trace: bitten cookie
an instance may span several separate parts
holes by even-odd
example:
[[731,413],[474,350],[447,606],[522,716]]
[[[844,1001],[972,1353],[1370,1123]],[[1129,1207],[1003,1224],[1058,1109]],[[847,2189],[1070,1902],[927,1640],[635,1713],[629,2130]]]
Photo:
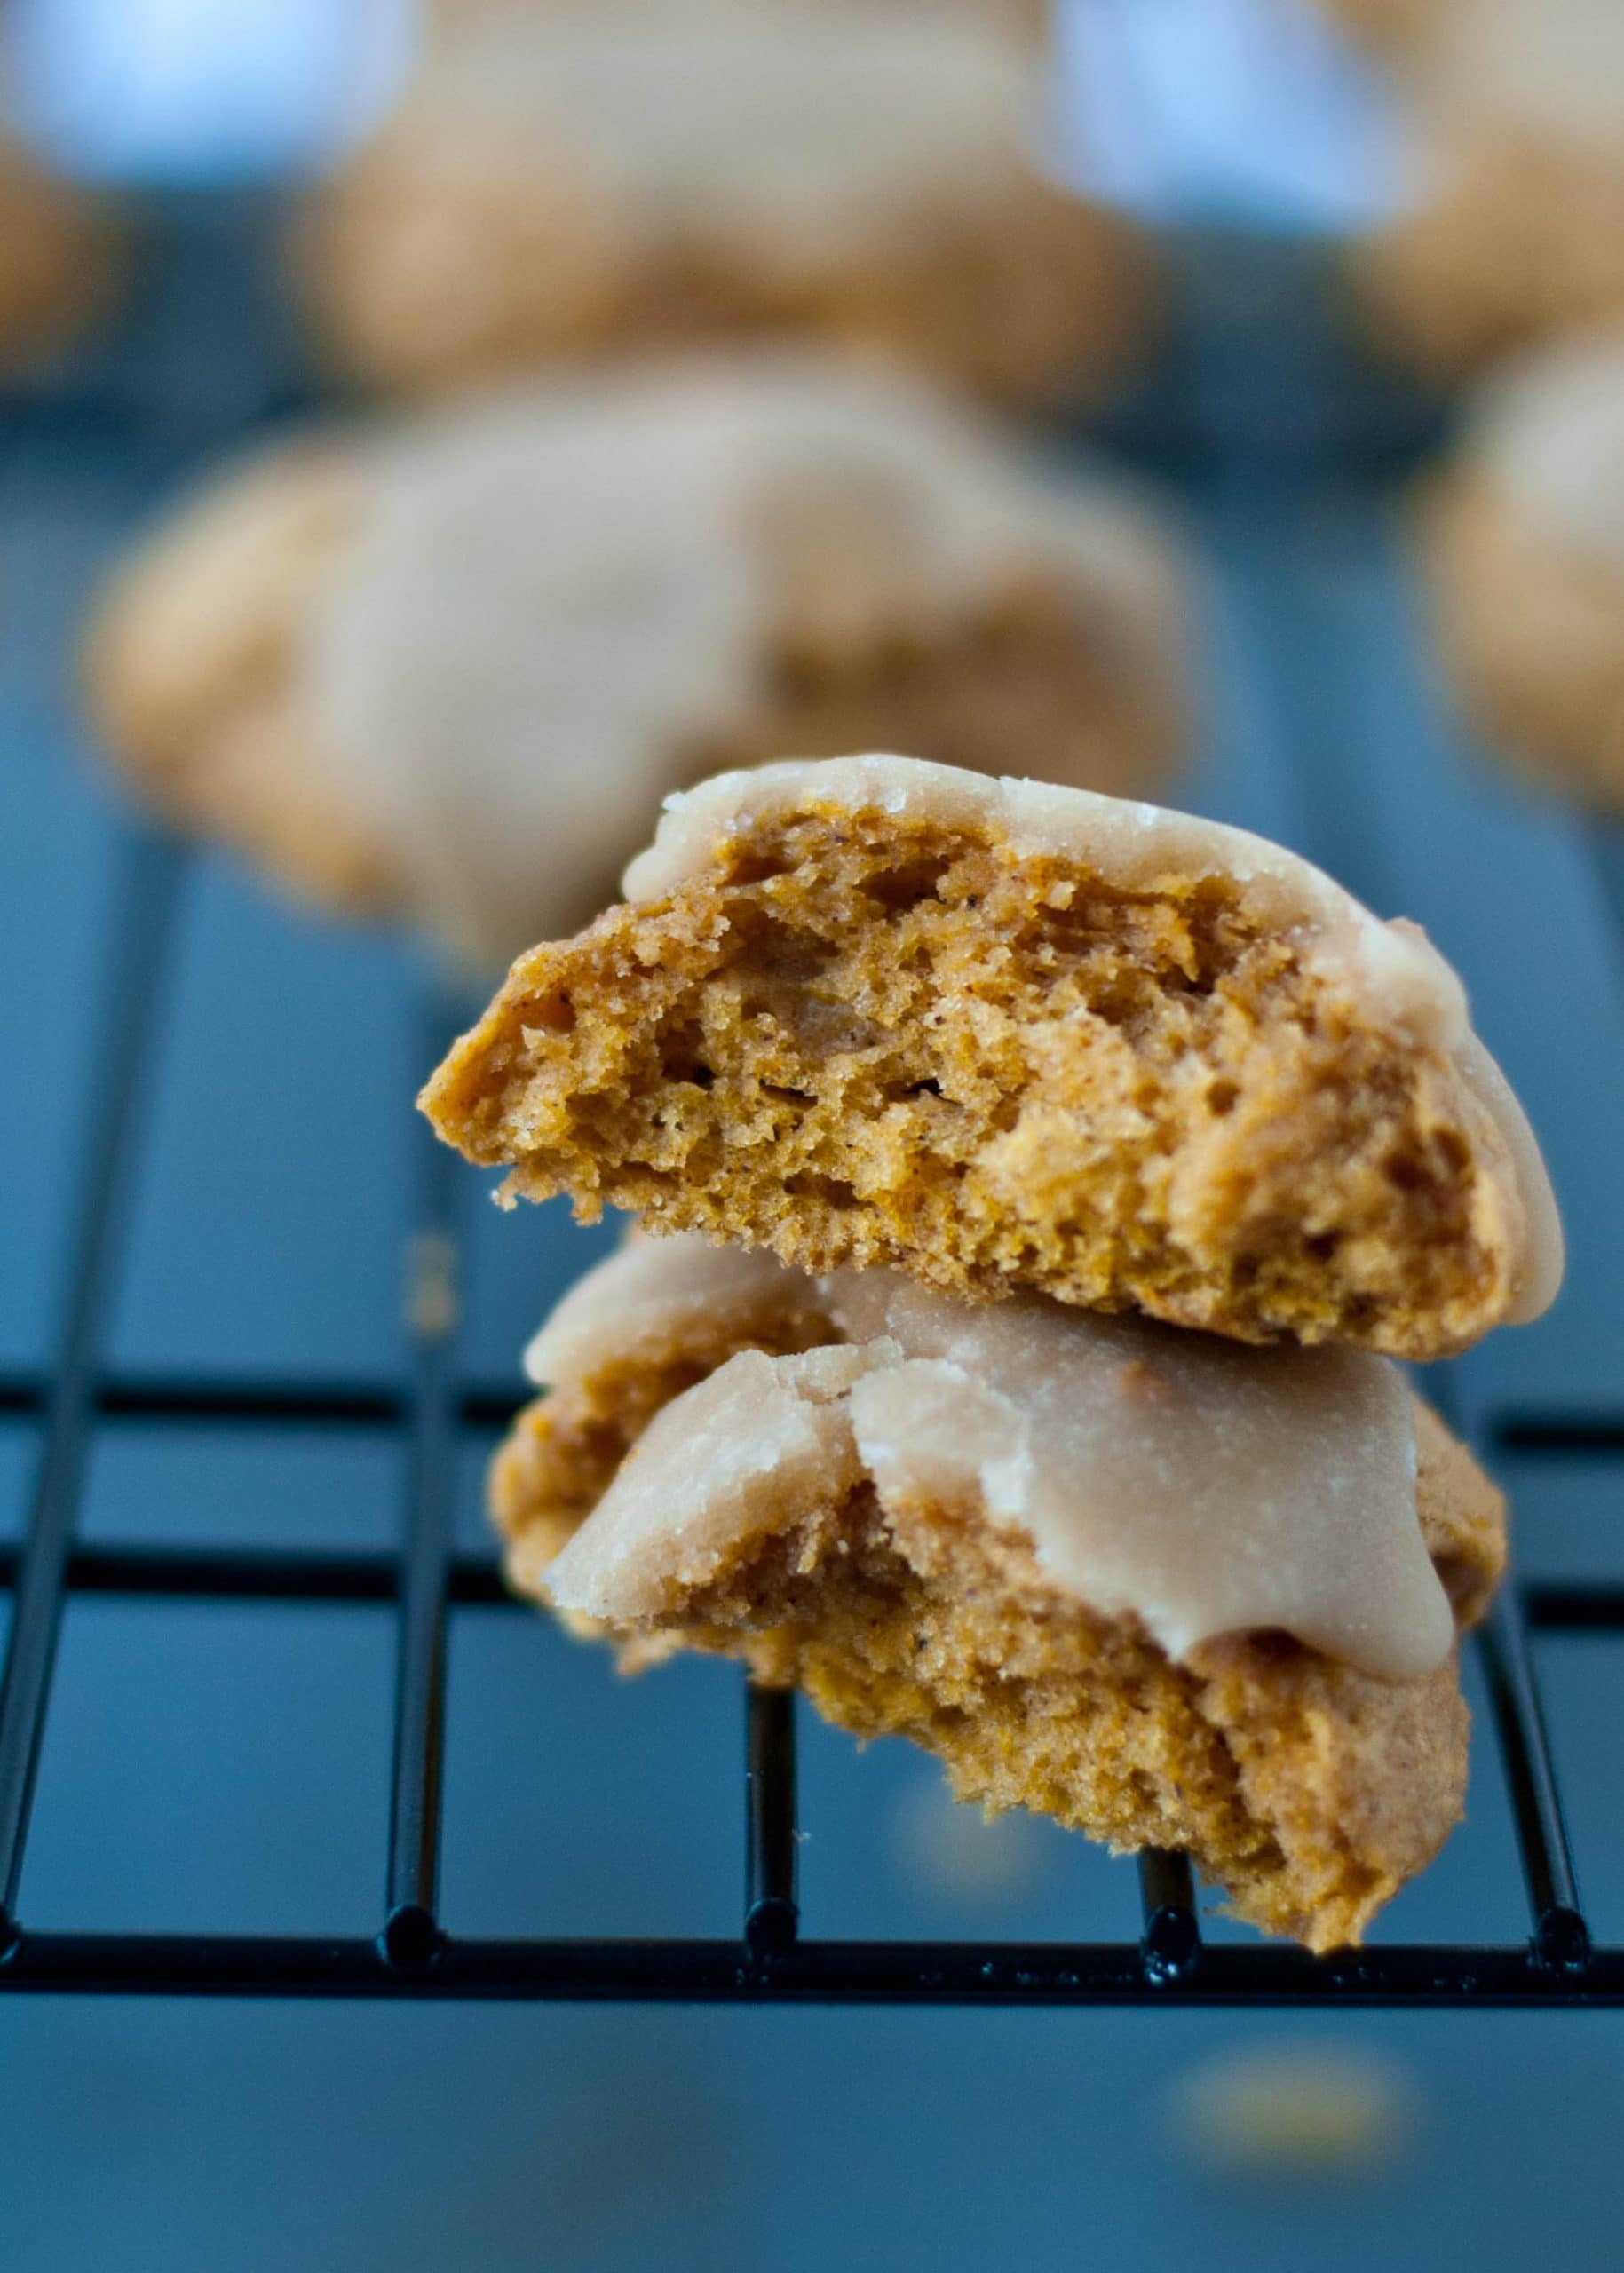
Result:
[[397,114],[318,194],[296,261],[314,322],[337,364],[368,384],[408,393],[437,394],[608,352],[802,333],[863,356],[926,368],[1002,400],[1067,399],[1116,372],[1146,329],[1148,258],[1127,224],[1051,185],[1038,165],[1040,63],[1028,36],[961,9],[812,4],[810,0],[652,9],[645,0],[596,0],[596,5],[506,12],[441,39]]
[[800,1685],[827,1718],[862,1737],[903,1734],[941,1758],[958,1798],[1043,1812],[1124,1850],[1153,1844],[1187,1851],[1243,1919],[1322,1949],[1357,1940],[1375,1910],[1432,1857],[1462,1810],[1468,1726],[1454,1661],[1455,1634],[1484,1609],[1504,1564],[1503,1506],[1491,1485],[1387,1362],[1350,1350],[1259,1352],[1135,1320],[1105,1319],[1036,1298],[973,1310],[891,1272],[844,1273],[820,1285],[762,1256],[712,1249],[691,1236],[628,1247],[567,1295],[530,1351],[530,1369],[551,1392],[522,1415],[492,1469],[492,1501],[515,1587],[555,1607],[577,1633],[606,1632],[630,1668],[685,1646],[741,1657],[761,1681]]
[[1462,1349],[1497,1323],[1539,1314],[1561,1277],[1561,1231],[1538,1152],[1519,1106],[1470,1026],[1461,982],[1413,925],[1383,923],[1306,862],[1252,836],[1156,808],[881,756],[726,775],[669,803],[654,846],[626,871],[626,899],[574,939],[521,956],[479,1026],[455,1047],[422,1097],[438,1131],[475,1162],[510,1168],[509,1191],[538,1199],[566,1192],[585,1217],[611,1203],[649,1222],[770,1249],[810,1271],[894,1264],[953,1294],[986,1300],[1020,1288],[1250,1340],[1343,1341],[1417,1359]]
[[1354,260],[1356,289],[1373,325],[1398,352],[1437,378],[1453,378],[1530,343],[1624,316],[1624,12],[1606,0],[1450,0],[1424,12],[1397,75],[1406,152],[1397,217],[1367,242]]
[[1529,783],[1601,809],[1624,811],[1624,329],[1544,351],[1501,374],[1480,391],[1449,466],[1432,485],[1422,511],[1423,550],[1440,653],[1470,719],[1489,747]]
[[319,901],[424,923],[462,959],[504,962],[539,936],[573,930],[606,902],[660,796],[723,765],[902,739],[957,764],[993,767],[1014,747],[1034,772],[1105,788],[1145,788],[1163,778],[1184,737],[1183,592],[1177,551],[1152,513],[1104,479],[1042,471],[976,417],[915,383],[772,360],[571,382],[372,434],[290,447],[223,479],[149,540],[119,574],[89,645],[87,681],[105,745],[142,791],[186,826],[225,838]]

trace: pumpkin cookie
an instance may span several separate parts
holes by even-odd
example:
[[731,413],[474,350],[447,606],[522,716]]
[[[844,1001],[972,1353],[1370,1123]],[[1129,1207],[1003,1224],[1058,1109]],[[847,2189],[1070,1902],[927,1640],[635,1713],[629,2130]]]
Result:
[[1396,75],[1403,152],[1398,213],[1356,256],[1356,286],[1372,322],[1390,346],[1434,377],[1451,379],[1523,345],[1624,316],[1624,13],[1605,0],[1454,0],[1424,11]]
[[523,1414],[494,1466],[491,1494],[512,1581],[583,1633],[606,1632],[632,1667],[687,1646],[741,1657],[761,1681],[800,1685],[827,1718],[862,1737],[904,1734],[939,1757],[960,1799],[1036,1810],[1125,1850],[1152,1844],[1186,1850],[1242,1918],[1320,1949],[1356,1940],[1375,1910],[1431,1857],[1462,1810],[1468,1727],[1454,1655],[1457,1631],[1484,1609],[1504,1564],[1503,1507],[1490,1484],[1386,1361],[1349,1350],[1260,1352],[1132,1319],[1106,1319],[1034,1297],[974,1310],[892,1272],[843,1273],[820,1285],[762,1256],[716,1252],[691,1236],[625,1248],[568,1295],[531,1350],[530,1370],[551,1392]]
[[1254,836],[1156,808],[881,756],[726,775],[670,803],[654,846],[626,871],[626,899],[575,939],[523,955],[478,1026],[455,1047],[422,1098],[438,1130],[474,1161],[510,1167],[509,1190],[538,1199],[566,1192],[588,1218],[612,1203],[650,1223],[768,1248],[808,1270],[895,1264],[951,1293],[987,1300],[1021,1288],[1251,1340],[1345,1341],[1405,1358],[1436,1358],[1548,1305],[1561,1274],[1561,1232],[1536,1145],[1503,1079],[1470,1029],[1460,980],[1413,926],[1383,923],[1306,862]]
[[1066,400],[1115,374],[1146,329],[1148,256],[1128,224],[1059,190],[1040,170],[1042,65],[1030,36],[965,10],[786,0],[654,8],[645,0],[595,0],[595,4],[478,16],[440,40],[398,112],[317,195],[297,256],[313,317],[337,364],[368,384],[433,395],[610,352],[807,334],[862,357],[924,367],[1003,400]]
[[1470,718],[1489,745],[1528,783],[1604,811],[1624,811],[1624,329],[1545,351],[1500,375],[1481,391],[1450,466],[1431,487],[1423,512],[1424,549],[1440,652]]
[[186,827],[226,839],[320,902],[421,922],[465,961],[504,961],[539,936],[572,930],[605,905],[659,797],[717,769],[796,750],[819,756],[894,738],[963,766],[994,766],[1016,745],[1038,773],[1109,789],[1153,787],[1168,771],[1184,738],[1183,582],[1176,547],[1133,495],[1098,477],[1043,471],[975,416],[915,383],[774,360],[571,382],[368,434],[291,445],[225,477],[148,541],[120,573],[91,641],[87,677],[104,743],[144,792]]

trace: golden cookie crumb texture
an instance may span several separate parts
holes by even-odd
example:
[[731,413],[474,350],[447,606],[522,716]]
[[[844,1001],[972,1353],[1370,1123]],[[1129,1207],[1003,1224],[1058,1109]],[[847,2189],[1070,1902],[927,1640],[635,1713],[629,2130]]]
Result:
[[1414,933],[1380,923],[1306,864],[1258,840],[1144,806],[878,757],[728,778],[681,804],[627,880],[635,895],[574,939],[522,956],[479,1025],[454,1049],[422,1098],[439,1132],[476,1162],[510,1167],[510,1190],[540,1200],[564,1191],[589,1219],[607,1203],[643,1215],[650,1225],[765,1247],[808,1271],[896,1264],[947,1292],[986,1301],[1021,1288],[1255,1341],[1347,1342],[1405,1358],[1436,1358],[1549,1302],[1561,1270],[1560,1228],[1526,1121],[1467,1024],[1458,980]]

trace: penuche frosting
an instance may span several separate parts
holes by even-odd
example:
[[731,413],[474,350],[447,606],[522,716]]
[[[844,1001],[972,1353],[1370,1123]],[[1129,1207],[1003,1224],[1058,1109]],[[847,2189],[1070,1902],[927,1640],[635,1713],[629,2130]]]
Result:
[[622,890],[634,904],[659,899],[726,858],[729,845],[745,830],[796,814],[875,815],[985,833],[1015,851],[1068,859],[1115,888],[1153,890],[1170,880],[1224,875],[1240,886],[1259,918],[1298,937],[1309,959],[1333,968],[1358,991],[1370,1018],[1402,1041],[1446,1053],[1491,1115],[1509,1161],[1525,1217],[1525,1272],[1510,1319],[1523,1323],[1541,1314],[1557,1295],[1565,1265],[1560,1216],[1535,1137],[1509,1083],[1470,1025],[1466,994],[1457,973],[1413,923],[1380,919],[1319,869],[1285,848],[1243,830],[1155,805],[1046,783],[989,777],[890,754],[873,754],[844,759],[788,763],[724,774],[667,800],[654,843],[626,867]]
[[1454,1643],[1453,1614],[1419,1528],[1414,1406],[1400,1373],[1387,1359],[1338,1348],[1260,1350],[1135,1319],[1100,1316],[1033,1295],[987,1307],[966,1305],[891,1271],[844,1271],[818,1285],[757,1254],[718,1254],[693,1234],[630,1246],[602,1265],[562,1304],[529,1352],[532,1374],[556,1386],[583,1377],[639,1336],[656,1346],[714,1295],[821,1303],[839,1340],[787,1358],[746,1350],[663,1408],[633,1449],[596,1509],[546,1570],[547,1590],[558,1607],[620,1623],[657,1617],[673,1586],[699,1587],[752,1543],[786,1529],[868,1477],[883,1507],[963,1505],[1027,1538],[1049,1578],[1100,1614],[1136,1616],[1173,1659],[1218,1635],[1272,1628],[1384,1678],[1408,1679],[1442,1664]]

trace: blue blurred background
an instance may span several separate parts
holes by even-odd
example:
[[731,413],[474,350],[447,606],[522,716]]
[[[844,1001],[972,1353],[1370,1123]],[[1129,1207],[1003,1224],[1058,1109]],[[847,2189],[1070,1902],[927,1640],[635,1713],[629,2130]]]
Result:
[[[14,2273],[446,2273],[446,2268],[923,2269],[1416,2264],[1481,2272],[1617,2259],[1624,2016],[911,2013],[71,2001],[0,1998],[0,2264]],[[80,604],[123,535],[222,442],[297,410],[311,390],[269,281],[274,188],[376,113],[411,51],[406,8],[194,0],[17,0],[9,20],[12,83],[43,143],[75,170],[147,186],[155,249],[116,337],[0,409],[0,1374],[49,1364],[61,1297],[121,818],[80,736],[70,693]],[[1532,1106],[1575,1236],[1570,1287],[1549,1321],[1495,1341],[1461,1369],[1468,1414],[1614,1406],[1624,1230],[1624,981],[1593,840],[1470,764],[1426,669],[1401,564],[1396,492],[1332,459],[1242,459],[1170,471],[1207,582],[1204,750],[1183,801],[1297,844],[1376,903],[1421,918],[1469,977],[1481,1027]],[[331,1382],[398,1374],[420,970],[409,948],[289,913],[235,867],[204,854],[190,872],[109,1363],[131,1374]],[[68,1607],[20,1909],[40,1926],[368,1933],[379,1920],[393,1643],[387,1612],[81,1599]],[[459,1612],[452,1637],[444,1913],[452,1932],[731,1933],[738,1920],[740,1691],[729,1669],[685,1663],[636,1684],[520,1611]],[[1155,213],[1314,233],[1379,198],[1380,128],[1358,72],[1314,31],[1257,46],[1258,10],[1142,4],[1066,15],[1059,78],[1073,127],[1124,68],[1153,96],[1152,156],[1074,131],[1059,153]],[[803,1715],[803,1889],[809,1932],[1102,1939],[1138,1930],[1134,1872],[1047,1825],[955,1811],[926,1761],[900,1747],[855,1748]],[[89,1540],[383,1548],[397,1535],[400,1450],[385,1433],[139,1428],[109,1420],[99,1431],[82,1527]],[[1593,1925],[1624,1936],[1624,1666],[1602,1640],[1544,1642],[1540,1659]],[[1180,2094],[1236,2055],[1311,2046],[1383,2122],[1308,2165],[1202,2149]],[[548,1303],[603,1245],[556,1211],[479,1209],[463,1363],[470,1381],[518,1391],[516,1354]],[[1466,1826],[1377,1927],[1382,1939],[1517,1939],[1526,1921],[1504,1786],[1484,1727]],[[1624,1576],[1615,1471],[1602,1461],[1504,1462],[1525,1574]],[[20,1525],[35,1450],[27,1423],[0,1422],[0,1527]],[[463,1543],[483,1551],[476,1446],[463,1478]]]

